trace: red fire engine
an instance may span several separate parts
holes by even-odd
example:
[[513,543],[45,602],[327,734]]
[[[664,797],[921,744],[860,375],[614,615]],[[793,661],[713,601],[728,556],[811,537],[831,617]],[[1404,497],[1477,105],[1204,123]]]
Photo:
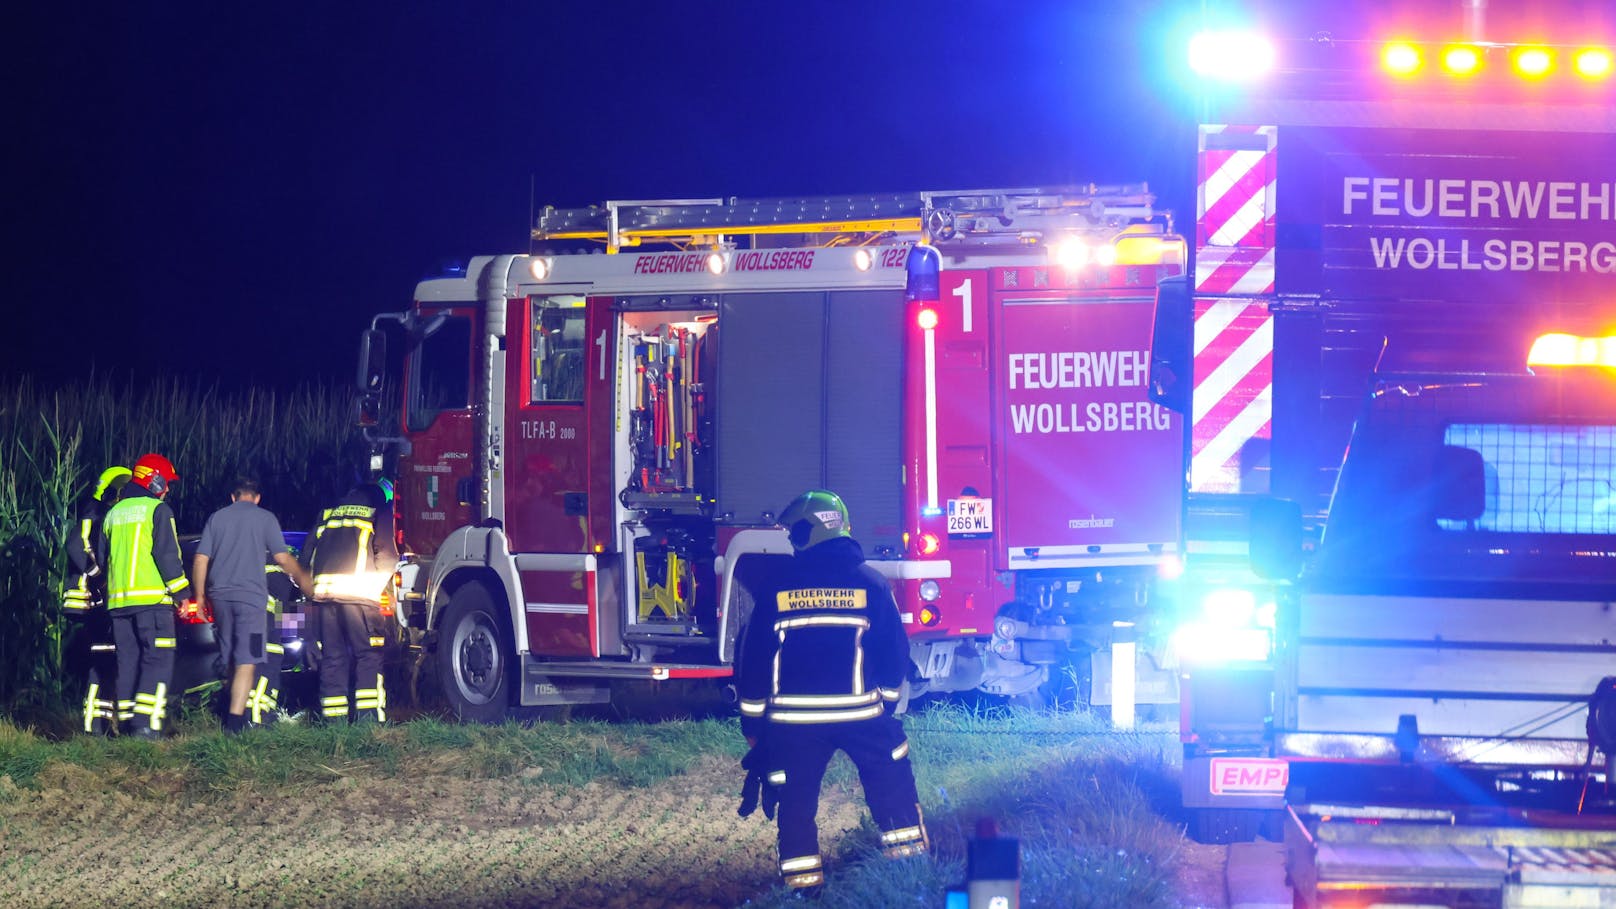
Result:
[[[400,617],[433,655],[447,700],[464,718],[497,719],[512,705],[600,702],[613,680],[720,679],[731,674],[737,634],[748,613],[747,574],[791,551],[774,512],[805,488],[832,488],[850,505],[855,535],[893,585],[914,645],[910,692],[979,690],[1006,697],[1111,702],[1111,643],[1139,639],[1146,657],[1118,681],[1143,703],[1176,701],[1175,673],[1151,659],[1150,582],[1179,539],[1183,421],[1145,395],[1156,281],[1183,271],[1184,246],[1144,185],[799,199],[618,202],[579,210],[544,209],[532,235],[541,252],[476,258],[461,272],[421,282],[408,312],[378,316],[363,340],[361,376],[375,467],[396,477],[399,532],[408,555]],[[384,435],[376,419],[389,375],[387,336],[403,337],[400,431]]]
[[[1209,92],[1198,142],[1200,180],[1194,275],[1162,282],[1155,391],[1190,420],[1187,573],[1181,578],[1183,799],[1198,838],[1225,841],[1282,831],[1297,905],[1571,906],[1609,904],[1616,853],[1616,684],[1610,619],[1616,585],[1616,354],[1610,293],[1616,264],[1616,189],[1604,164],[1616,155],[1611,49],[1583,44],[1504,44],[1431,27],[1425,38],[1264,40],[1252,35],[1205,34],[1201,48],[1237,65],[1246,83]],[[1246,71],[1263,58],[1275,65],[1265,80]]]

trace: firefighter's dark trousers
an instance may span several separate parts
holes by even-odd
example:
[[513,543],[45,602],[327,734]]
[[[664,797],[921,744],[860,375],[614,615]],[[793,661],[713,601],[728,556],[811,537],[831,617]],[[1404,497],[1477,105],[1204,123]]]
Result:
[[84,680],[84,694],[81,729],[88,734],[109,734],[118,728],[116,680],[117,676],[116,646],[114,641],[112,622],[104,606],[68,613],[78,618],[78,626],[69,651],[68,670],[73,677]]
[[795,889],[815,887],[823,883],[823,865],[819,850],[816,818],[823,776],[836,750],[844,751],[856,766],[874,822],[881,832],[882,851],[891,859],[923,853],[927,846],[906,739],[899,719],[888,716],[848,723],[810,724],[769,723],[766,736],[771,782],[779,787],[778,838],[781,877],[787,886]]
[[127,714],[129,731],[137,734],[163,731],[167,722],[167,704],[175,659],[175,614],[172,605],[126,607],[111,612],[116,652],[118,710],[120,718]]
[[320,601],[319,606],[319,669],[322,718],[331,723],[350,717],[349,697],[352,693],[352,715],[357,720],[386,721],[386,696],[383,678],[383,657],[387,628],[377,604],[330,601]]
[[[256,676],[248,695],[245,714],[249,723],[256,725],[267,725],[275,721],[278,715],[284,657],[283,644],[271,642],[266,645],[265,660],[256,665]],[[272,627],[271,638],[279,632]]]

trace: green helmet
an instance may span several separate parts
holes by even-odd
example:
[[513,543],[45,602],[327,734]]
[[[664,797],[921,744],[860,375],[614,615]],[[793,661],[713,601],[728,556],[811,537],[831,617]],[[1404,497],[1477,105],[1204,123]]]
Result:
[[128,468],[120,466],[113,466],[103,471],[99,477],[93,494],[96,501],[108,501],[108,493],[117,493],[132,476],[132,471]]
[[851,535],[849,513],[841,498],[834,493],[824,490],[809,490],[793,500],[781,513],[778,523],[787,530],[793,547],[798,550],[804,550],[827,540]]

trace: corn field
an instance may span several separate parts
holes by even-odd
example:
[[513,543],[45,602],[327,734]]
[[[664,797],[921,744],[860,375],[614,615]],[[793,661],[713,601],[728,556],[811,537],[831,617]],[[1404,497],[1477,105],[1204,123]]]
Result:
[[306,385],[290,392],[261,389],[230,391],[175,379],[136,383],[103,376],[69,387],[47,388],[27,378],[0,380],[0,711],[20,722],[43,722],[62,713],[79,695],[63,675],[64,657],[75,623],[61,614],[61,599],[69,568],[64,550],[77,504],[107,466],[128,465],[145,452],[161,452],[173,462],[181,478],[169,496],[182,535],[199,532],[209,513],[227,503],[237,475],[246,472],[258,477],[264,492],[263,505],[277,515],[286,529],[308,529],[321,508],[335,500],[355,479],[359,453],[348,391]]

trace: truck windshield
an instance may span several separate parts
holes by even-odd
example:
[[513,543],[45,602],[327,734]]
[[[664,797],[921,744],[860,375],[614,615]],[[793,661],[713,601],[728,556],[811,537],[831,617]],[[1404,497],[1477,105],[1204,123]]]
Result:
[[408,428],[412,431],[421,431],[430,427],[437,414],[445,410],[470,408],[470,357],[471,327],[469,317],[451,316],[435,331],[422,340],[412,353],[410,367],[410,388],[408,398]]
[[1445,384],[1397,384],[1381,388],[1357,425],[1339,480],[1314,570],[1315,577],[1356,586],[1394,587],[1430,581],[1445,589],[1483,594],[1502,585],[1530,585],[1538,588],[1608,590],[1616,583],[1616,404],[1610,393],[1582,393],[1557,381],[1525,376]]

